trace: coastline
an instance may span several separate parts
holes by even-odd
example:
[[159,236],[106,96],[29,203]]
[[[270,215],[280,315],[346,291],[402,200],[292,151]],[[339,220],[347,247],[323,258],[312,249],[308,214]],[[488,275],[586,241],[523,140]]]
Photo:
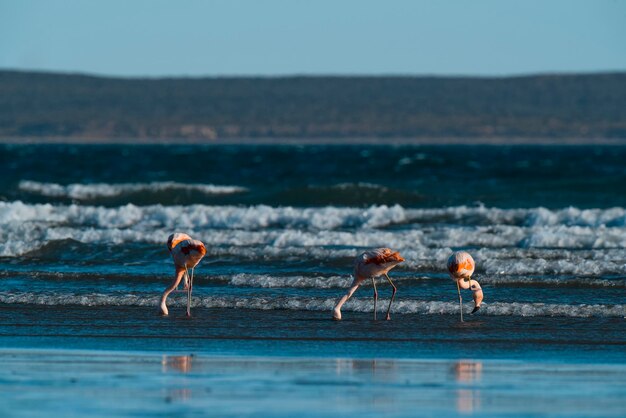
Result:
[[325,145],[344,145],[421,146],[470,146],[474,145],[489,146],[626,146],[626,138],[553,138],[539,137],[535,138],[519,137],[497,137],[481,138],[473,137],[413,138],[299,138],[282,137],[278,138],[220,138],[216,139],[196,138],[92,138],[70,137],[0,137],[0,144],[15,145],[59,144],[78,145],[200,145],[204,146],[217,145]]

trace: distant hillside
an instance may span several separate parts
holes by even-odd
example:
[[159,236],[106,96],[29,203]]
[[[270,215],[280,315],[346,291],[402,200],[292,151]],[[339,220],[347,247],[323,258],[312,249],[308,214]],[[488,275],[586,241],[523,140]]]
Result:
[[626,138],[626,73],[581,75],[554,75],[500,78],[399,77],[328,77],[128,79],[58,74],[0,71],[0,137],[133,138],[322,138],[465,137]]

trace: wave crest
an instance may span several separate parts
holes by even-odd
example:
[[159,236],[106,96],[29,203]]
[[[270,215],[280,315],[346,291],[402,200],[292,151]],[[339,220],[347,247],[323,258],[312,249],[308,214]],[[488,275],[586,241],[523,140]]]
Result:
[[[626,305],[580,305],[506,302],[495,302],[483,305],[479,315],[537,317],[545,316],[564,317],[626,317]],[[16,293],[0,292],[0,303],[9,304],[64,305],[99,306],[133,306],[158,307],[159,297],[134,294],[113,295],[96,293],[84,294],[40,294],[28,292]],[[237,309],[280,310],[323,311],[330,312],[336,302],[335,298],[281,297],[223,297],[206,296],[193,298],[192,307]],[[392,311],[397,314],[450,315],[458,315],[458,303],[450,302],[408,300],[397,300]],[[372,301],[353,298],[344,305],[343,311],[372,312]],[[183,302],[173,297],[170,302],[170,306],[183,306]],[[380,299],[381,313],[389,300]],[[464,309],[470,311],[469,303]]]
[[211,195],[241,193],[247,191],[247,189],[239,186],[231,186],[207,184],[191,184],[168,181],[169,182],[129,183],[120,183],[116,184],[102,183],[84,184],[74,183],[76,184],[63,185],[55,183],[46,183],[27,180],[21,180],[18,185],[19,190],[30,193],[50,197],[61,197],[79,200],[84,200],[107,197],[112,197],[135,193],[146,192],[155,193],[165,191],[191,191]]
[[[0,202],[0,256],[15,256],[36,250],[53,241],[70,239],[83,243],[121,244],[127,242],[161,244],[172,231],[182,230],[205,242],[213,255],[230,254],[245,257],[306,257],[309,250],[312,257],[352,257],[362,248],[388,246],[406,253],[407,267],[439,266],[453,248],[480,248],[471,251],[480,259],[479,268],[496,275],[506,268],[508,274],[528,274],[546,272],[588,275],[623,272],[622,256],[606,256],[606,251],[626,249],[626,226],[619,226],[625,209],[594,210],[595,221],[607,222],[603,227],[569,225],[568,218],[560,225],[529,225],[534,214],[547,211],[541,208],[529,209],[466,208],[407,209],[398,205],[361,208],[331,206],[306,208],[289,207],[213,205],[165,206],[161,205],[139,206],[131,204],[111,208],[102,206],[34,204],[16,202]],[[572,211],[565,209],[549,212],[561,216]],[[515,254],[516,259],[502,265],[508,254]],[[580,250],[594,250],[596,255],[581,254]],[[493,218],[493,224],[483,225],[488,217]],[[550,252],[557,249],[559,253],[557,258]]]

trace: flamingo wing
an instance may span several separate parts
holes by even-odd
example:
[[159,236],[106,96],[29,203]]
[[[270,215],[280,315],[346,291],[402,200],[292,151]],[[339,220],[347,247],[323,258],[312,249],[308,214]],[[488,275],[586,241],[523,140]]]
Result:
[[395,251],[395,252],[388,248],[383,248],[368,252],[365,253],[367,257],[364,264],[372,264],[380,265],[392,262],[401,262],[405,259],[401,257],[399,252]]

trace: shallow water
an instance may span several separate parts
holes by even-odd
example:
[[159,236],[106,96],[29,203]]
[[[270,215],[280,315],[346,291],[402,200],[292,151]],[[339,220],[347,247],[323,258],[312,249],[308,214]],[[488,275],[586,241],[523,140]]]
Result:
[[[546,363],[574,367],[573,379],[585,379],[588,368],[626,365],[626,256],[626,146],[504,146],[153,146],[3,145],[0,154],[0,347],[26,357],[30,349],[44,350],[40,362],[56,364],[50,349],[113,350],[126,354],[150,352],[148,363],[161,355],[185,356],[195,352],[208,365],[216,355],[240,358],[326,358],[322,364],[351,359],[445,360],[442,371],[458,360],[521,362],[521,376],[525,366]],[[372,284],[367,282],[344,307],[344,322],[330,321],[330,309],[349,283],[353,258],[365,249],[381,246],[398,249],[407,260],[390,273],[398,288],[390,322],[372,320]],[[207,244],[208,253],[195,272],[192,319],[184,319],[184,294],[170,297],[170,318],[155,314],[159,295],[172,278],[174,268],[164,243],[172,231],[186,232]],[[464,295],[466,322],[461,325],[455,286],[445,273],[445,260],[456,249],[470,250],[477,263],[476,275],[485,293],[484,306],[471,317],[471,294]],[[489,394],[480,402],[481,412],[497,415],[526,404],[509,399],[500,410]],[[398,415],[409,414],[415,406],[402,395],[391,400]],[[284,387],[298,399],[326,390],[322,384],[298,392],[299,385]],[[384,316],[390,294],[388,283],[380,281],[379,318]],[[597,398],[609,416],[624,412],[601,395],[606,388],[599,386]],[[540,402],[540,409],[521,408],[520,415],[542,413],[569,415]],[[439,402],[457,389],[453,382],[433,395]],[[521,383],[511,385],[511,393],[531,397],[540,391],[524,392]],[[571,401],[584,386],[576,384],[562,397]],[[449,405],[431,414],[463,413]],[[201,366],[197,383],[202,387],[209,366]],[[244,366],[230,377],[245,380]],[[347,391],[329,411],[339,411]],[[369,398],[372,384],[356,394]],[[309,369],[298,366],[294,380]],[[580,415],[595,415],[594,410],[582,408]],[[269,375],[274,360],[261,372]],[[536,379],[548,382],[545,370]],[[54,372],[45,383],[55,384]],[[1,387],[14,387],[10,378]]]
[[443,416],[477,414],[489,416],[623,416],[626,410],[623,399],[626,394],[626,368],[622,365],[570,365],[542,363],[461,359],[431,361],[417,360],[289,357],[221,357],[198,355],[162,355],[139,353],[60,351],[22,351],[2,350],[0,354],[0,379],[4,384],[0,396],[0,414],[19,417],[39,416],[44,412],[49,415],[68,415],[68,404],[76,415],[103,416],[204,416],[208,414],[222,416]]
[[60,348],[95,350],[134,350],[170,353],[201,353],[217,355],[242,355],[428,359],[446,358],[505,359],[527,360],[536,362],[603,363],[626,363],[626,337],[622,318],[525,317],[519,316],[470,316],[461,324],[455,314],[396,314],[392,321],[374,321],[371,313],[346,312],[344,320],[338,322],[331,319],[330,311],[254,309],[244,306],[232,309],[194,307],[191,318],[186,318],[182,297],[171,306],[169,317],[163,318],[156,314],[156,306],[80,306],[76,305],[54,306],[8,304],[0,313],[3,334],[0,339],[4,347],[49,349]]

